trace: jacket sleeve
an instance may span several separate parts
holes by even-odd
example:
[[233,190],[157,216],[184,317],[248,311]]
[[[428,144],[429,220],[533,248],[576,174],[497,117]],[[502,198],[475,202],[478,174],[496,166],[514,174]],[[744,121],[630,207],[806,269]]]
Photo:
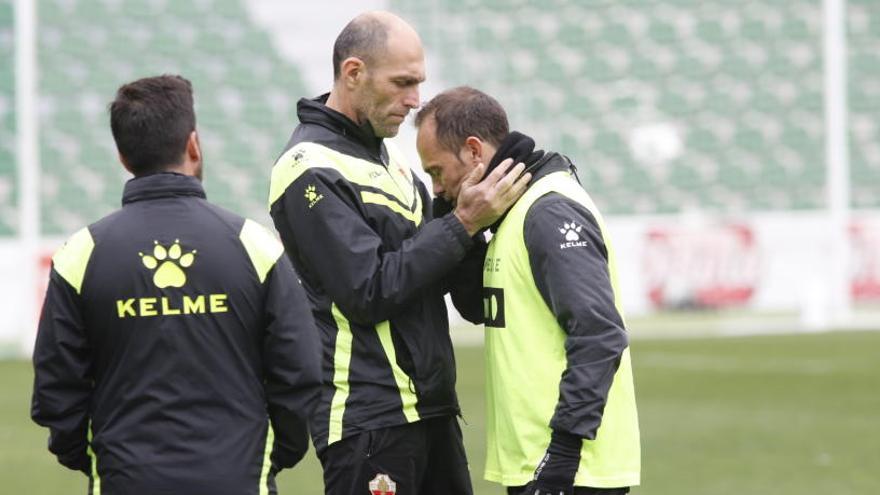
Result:
[[271,459],[276,468],[291,468],[302,458],[308,449],[308,435],[307,420],[318,401],[320,382],[320,361],[321,351],[318,333],[305,294],[287,257],[282,255],[268,274],[266,281],[266,297],[264,318],[267,323],[263,352],[265,387],[269,416],[275,436]]
[[594,439],[602,418],[609,391],[623,352],[629,344],[621,316],[615,306],[615,298],[609,275],[607,250],[599,227],[593,215],[582,206],[554,192],[541,198],[530,208],[525,221],[524,234],[533,276],[538,289],[566,336],[565,347],[567,364],[561,378],[558,402],[550,426],[555,430],[570,433],[583,438]]
[[483,269],[488,246],[480,233],[474,240],[473,245],[462,260],[447,278],[445,288],[450,294],[454,306],[461,316],[473,324],[482,324],[485,320],[482,294],[483,282]]
[[[485,256],[488,247],[483,233],[481,232],[472,238],[473,244],[456,267],[443,278],[443,292],[450,294],[453,305],[462,317],[474,324],[480,324],[484,322],[482,295],[482,273]],[[453,211],[453,204],[441,197],[434,197],[432,201],[431,218],[439,218]]]
[[89,408],[93,390],[92,359],[81,310],[80,295],[52,268],[39,324],[33,359],[35,377],[30,417],[38,424],[50,429],[48,448],[63,466],[89,474],[90,470],[90,458],[87,452],[88,440]]
[[[323,168],[309,170],[290,184],[283,195],[271,206],[272,217],[286,245],[295,244],[296,255],[309,271],[307,276],[317,281],[348,318],[358,323],[373,324],[386,320],[404,307],[414,295],[432,285],[440,283],[441,277],[458,263],[472,243],[463,226],[452,213],[424,223],[415,234],[395,249],[390,249],[361,211],[362,206],[357,199],[359,192],[336,172]],[[315,187],[310,201],[303,192],[308,187]]]

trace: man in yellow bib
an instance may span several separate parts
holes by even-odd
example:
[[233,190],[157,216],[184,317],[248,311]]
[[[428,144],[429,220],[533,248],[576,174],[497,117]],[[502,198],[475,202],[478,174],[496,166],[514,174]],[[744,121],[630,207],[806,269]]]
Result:
[[506,485],[508,494],[622,494],[640,483],[640,441],[628,342],[615,276],[615,258],[606,235],[603,220],[591,198],[578,182],[572,163],[564,155],[536,150],[534,140],[517,132],[510,132],[505,111],[493,98],[471,87],[458,87],[440,94],[424,106],[416,117],[418,150],[425,170],[431,177],[438,201],[454,202],[463,178],[480,163],[489,163],[487,172],[508,157],[525,164],[532,177],[528,190],[493,227],[483,266],[483,298],[488,399],[486,479]]

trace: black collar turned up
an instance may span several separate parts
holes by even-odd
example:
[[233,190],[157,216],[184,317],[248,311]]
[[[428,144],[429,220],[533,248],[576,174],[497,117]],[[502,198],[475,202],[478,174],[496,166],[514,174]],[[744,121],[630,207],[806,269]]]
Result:
[[200,181],[196,177],[184,175],[172,172],[162,172],[131,179],[125,184],[122,199],[123,205],[137,201],[176,196],[192,196],[206,198],[205,192]]

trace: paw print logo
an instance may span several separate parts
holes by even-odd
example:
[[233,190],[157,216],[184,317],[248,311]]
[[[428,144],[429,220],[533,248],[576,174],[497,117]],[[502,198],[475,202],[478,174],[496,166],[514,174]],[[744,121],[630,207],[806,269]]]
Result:
[[150,270],[155,270],[153,281],[158,288],[175,287],[182,287],[186,282],[186,275],[182,268],[186,268],[192,265],[195,259],[196,249],[184,254],[178,239],[169,247],[162,246],[158,241],[154,241],[154,247],[151,255],[139,252],[143,265]]
[[582,230],[582,226],[577,225],[573,220],[571,223],[564,223],[562,228],[559,229],[560,233],[564,234],[566,241],[573,242],[580,240],[579,232]]
[[306,199],[311,203],[314,202],[318,195],[316,191],[316,189],[314,185],[310,185],[306,187],[305,191],[305,195]]
[[313,184],[311,184],[306,187],[304,195],[308,202],[308,205],[310,209],[319,201],[323,198],[323,195],[318,192]]

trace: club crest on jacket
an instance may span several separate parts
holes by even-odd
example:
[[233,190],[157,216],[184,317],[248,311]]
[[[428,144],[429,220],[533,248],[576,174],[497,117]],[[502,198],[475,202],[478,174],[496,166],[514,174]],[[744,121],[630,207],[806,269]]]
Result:
[[396,483],[386,474],[377,474],[369,483],[369,490],[372,495],[396,495]]

